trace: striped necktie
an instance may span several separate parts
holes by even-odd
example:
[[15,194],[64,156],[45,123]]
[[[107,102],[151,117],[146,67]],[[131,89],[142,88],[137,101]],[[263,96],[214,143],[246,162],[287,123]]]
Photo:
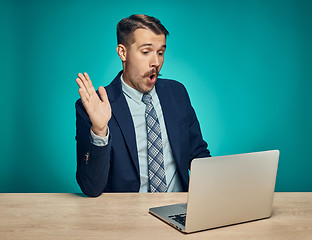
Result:
[[147,129],[148,164],[149,186],[149,192],[166,192],[167,190],[166,179],[164,165],[163,149],[162,142],[160,125],[157,116],[156,112],[152,103],[152,96],[148,93],[143,94],[142,102],[146,104],[146,108],[145,113]]

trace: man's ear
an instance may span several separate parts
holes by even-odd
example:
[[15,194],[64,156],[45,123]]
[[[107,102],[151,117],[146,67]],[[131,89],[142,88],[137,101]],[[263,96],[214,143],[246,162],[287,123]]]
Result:
[[117,48],[116,49],[117,52],[122,62],[126,61],[127,51],[126,47],[122,44],[118,44]]

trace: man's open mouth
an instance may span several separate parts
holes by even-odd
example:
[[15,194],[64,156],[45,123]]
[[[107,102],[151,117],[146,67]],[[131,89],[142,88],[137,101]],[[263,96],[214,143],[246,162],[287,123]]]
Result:
[[154,79],[155,81],[156,75],[157,74],[151,74],[149,78],[149,79],[153,81]]

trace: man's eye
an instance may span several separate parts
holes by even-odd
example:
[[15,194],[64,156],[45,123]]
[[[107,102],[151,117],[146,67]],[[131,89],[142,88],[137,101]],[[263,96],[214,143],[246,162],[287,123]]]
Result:
[[142,54],[146,55],[150,52],[147,51],[142,51]]
[[158,54],[159,56],[163,56],[165,54],[163,52],[159,52]]

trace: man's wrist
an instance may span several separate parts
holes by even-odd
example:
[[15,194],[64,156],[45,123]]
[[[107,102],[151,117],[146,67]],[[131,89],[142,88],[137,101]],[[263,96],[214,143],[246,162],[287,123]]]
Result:
[[101,137],[97,135],[93,132],[92,128],[90,129],[91,139],[91,143],[97,146],[98,146],[102,147],[107,145],[109,140],[109,129],[107,126],[107,136],[103,137]]
[[95,135],[96,134],[98,136],[103,138],[107,136],[108,132],[108,128],[106,125],[103,129],[99,129],[95,128],[92,126],[92,128],[91,128]]

